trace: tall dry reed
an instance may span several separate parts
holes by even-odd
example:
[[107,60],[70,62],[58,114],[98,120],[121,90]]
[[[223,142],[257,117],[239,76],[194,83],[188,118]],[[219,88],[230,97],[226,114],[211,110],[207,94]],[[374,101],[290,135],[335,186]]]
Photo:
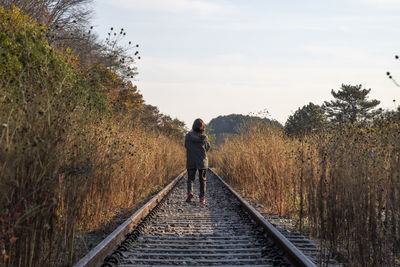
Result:
[[[132,121],[129,110],[116,114],[110,108],[113,104],[123,106],[123,101],[110,102],[103,87],[109,88],[110,79],[121,86],[112,90],[127,92],[123,82],[115,74],[110,78],[103,75],[106,70],[100,67],[87,71],[79,66],[79,62],[67,49],[60,51],[51,47],[44,37],[46,30],[44,25],[38,25],[16,8],[8,10],[0,8],[0,107],[0,266],[70,266],[75,260],[75,237],[78,233],[95,230],[107,224],[118,210],[134,206],[166,183],[184,168],[183,147],[180,140],[145,130],[138,121]],[[136,93],[131,95],[133,108],[137,108],[142,99]]]
[[34,153],[16,154],[13,150],[1,155],[2,164],[1,175],[2,207],[7,208],[2,215],[2,249],[8,257],[3,257],[3,264],[17,266],[70,265],[78,259],[75,255],[75,236],[81,233],[93,231],[107,225],[119,211],[137,206],[139,202],[146,198],[168,182],[183,169],[183,149],[180,143],[165,136],[152,133],[140,128],[131,127],[107,120],[95,125],[91,124],[83,126],[79,131],[74,131],[66,136],[64,142],[53,147],[48,144],[38,145],[39,149],[48,146],[47,156],[40,157]]
[[300,140],[291,139],[278,130],[263,128],[256,128],[243,135],[231,139],[213,153],[212,158],[219,172],[246,195],[262,202],[270,213],[289,216],[298,219],[298,227],[302,230],[308,230],[322,240],[322,245],[330,251],[332,256],[340,257],[354,266],[393,266],[399,263],[400,235],[399,231],[400,201],[400,154],[399,123],[387,122],[373,128],[365,128],[355,125],[349,125],[333,129],[326,133],[307,137]]
[[290,214],[296,211],[296,201],[293,197],[292,191],[298,188],[294,186],[296,182],[292,174],[294,173],[296,168],[295,163],[291,157],[292,149],[290,143],[285,142],[284,133],[271,128],[260,127],[251,129],[247,134],[234,137],[230,139],[212,154],[212,162],[218,169],[230,182],[239,187],[246,196],[256,199],[262,199],[271,213],[280,214]]

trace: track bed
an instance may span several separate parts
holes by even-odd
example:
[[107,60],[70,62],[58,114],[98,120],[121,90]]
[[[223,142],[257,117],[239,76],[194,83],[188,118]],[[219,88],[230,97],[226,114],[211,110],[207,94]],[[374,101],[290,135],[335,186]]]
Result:
[[198,199],[198,179],[196,178],[194,189],[194,197],[191,203],[185,202],[186,196],[186,177],[180,180],[177,184],[149,216],[134,230],[116,251],[106,261],[102,266],[175,266],[179,265],[200,266],[233,266],[237,265],[244,266],[292,266],[285,252],[277,246],[273,239],[269,238],[262,228],[255,223],[242,208],[241,204],[217,178],[208,171],[207,181],[206,204],[200,203]]

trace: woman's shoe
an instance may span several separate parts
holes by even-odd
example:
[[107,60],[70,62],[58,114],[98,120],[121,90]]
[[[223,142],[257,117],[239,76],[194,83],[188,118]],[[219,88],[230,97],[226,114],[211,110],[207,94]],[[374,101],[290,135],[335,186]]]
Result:
[[205,203],[205,198],[204,197],[200,197],[199,199],[200,203]]
[[193,198],[193,194],[191,193],[189,193],[187,197],[186,202],[191,202],[192,198]]

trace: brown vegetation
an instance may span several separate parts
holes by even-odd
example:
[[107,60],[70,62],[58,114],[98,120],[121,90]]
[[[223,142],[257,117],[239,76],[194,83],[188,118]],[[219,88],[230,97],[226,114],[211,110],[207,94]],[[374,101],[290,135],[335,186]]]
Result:
[[310,233],[322,239],[322,246],[326,247],[333,255],[340,255],[354,266],[392,266],[399,263],[400,239],[399,225],[400,215],[400,160],[399,123],[386,121],[373,128],[367,128],[350,124],[299,140],[290,138],[279,130],[262,127],[256,127],[246,134],[229,140],[212,154],[213,163],[221,174],[246,195],[263,203],[270,213],[294,217],[298,219],[299,230],[310,230]]
[[[7,9],[0,7],[0,46],[2,50],[0,57],[0,158],[0,265],[13,266],[67,266],[74,262],[75,236],[79,233],[95,230],[107,224],[118,210],[134,206],[141,200],[157,190],[183,169],[183,148],[180,138],[182,129],[173,125],[183,126],[176,121],[172,125],[170,117],[154,112],[147,115],[143,99],[134,86],[100,64],[80,66],[78,58],[68,49],[59,50],[50,45],[45,37],[46,27],[36,23],[17,8]],[[143,123],[142,117],[148,118],[157,116],[154,120],[162,124],[152,130]]]

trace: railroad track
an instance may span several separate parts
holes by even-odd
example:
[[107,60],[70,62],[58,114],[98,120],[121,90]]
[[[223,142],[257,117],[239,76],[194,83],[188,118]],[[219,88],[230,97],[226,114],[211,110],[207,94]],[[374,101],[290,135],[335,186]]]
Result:
[[[314,262],[300,251],[243,199],[216,174],[211,169],[207,174],[207,183],[206,204],[200,203],[196,197],[190,203],[186,203],[186,180],[183,173],[143,207],[80,261],[74,266],[101,266],[105,267],[118,266],[178,266],[182,265],[195,266],[315,266]],[[194,195],[198,196],[198,179],[196,179]]]

